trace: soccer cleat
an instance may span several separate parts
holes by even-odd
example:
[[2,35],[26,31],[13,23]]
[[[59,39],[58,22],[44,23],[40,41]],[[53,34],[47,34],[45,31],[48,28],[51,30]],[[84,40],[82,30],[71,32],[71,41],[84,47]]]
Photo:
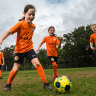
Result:
[[58,76],[53,75],[53,79],[55,80]]
[[50,83],[44,83],[44,88],[48,90],[52,90],[52,87],[48,84]]
[[0,79],[3,79],[1,76]]
[[5,91],[7,91],[11,89],[11,84],[6,84],[4,88]]

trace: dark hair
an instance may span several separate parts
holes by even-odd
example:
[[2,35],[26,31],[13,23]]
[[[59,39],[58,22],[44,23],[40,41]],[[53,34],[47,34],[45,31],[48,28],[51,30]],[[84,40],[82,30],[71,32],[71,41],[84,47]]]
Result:
[[50,26],[48,29],[48,31],[52,28],[53,28],[55,32],[55,27],[54,26]]
[[[52,28],[53,28],[55,32],[55,27],[54,26],[50,26],[48,29],[48,31]],[[55,33],[53,36],[57,36]]]
[[[35,7],[33,5],[27,4],[29,5],[26,5],[24,9],[24,13],[28,13],[26,12],[30,9],[35,9],[35,11],[36,11]],[[25,17],[21,17],[23,18],[19,19],[20,22],[22,20],[25,19]]]

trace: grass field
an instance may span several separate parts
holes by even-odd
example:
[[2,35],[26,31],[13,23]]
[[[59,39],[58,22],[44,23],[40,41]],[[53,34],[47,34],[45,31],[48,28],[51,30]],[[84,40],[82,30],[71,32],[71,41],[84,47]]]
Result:
[[53,83],[54,81],[52,77],[53,73],[53,70],[52,69],[48,70],[45,70],[45,73],[48,80],[53,88],[52,91],[48,91],[43,88],[43,84],[41,80],[36,71],[37,70],[33,70],[27,71],[29,70],[23,71],[19,71],[19,72],[16,76],[13,82],[12,83],[12,88],[11,90],[6,92],[7,91],[3,91],[3,87],[4,87],[8,77],[9,73],[10,72],[2,72],[3,79],[0,79],[0,96],[96,96],[96,67],[89,67],[87,68],[70,68],[62,69],[58,69],[58,74],[61,75],[66,75],[71,79],[73,86],[71,91],[65,94],[61,94],[56,92],[54,88]]

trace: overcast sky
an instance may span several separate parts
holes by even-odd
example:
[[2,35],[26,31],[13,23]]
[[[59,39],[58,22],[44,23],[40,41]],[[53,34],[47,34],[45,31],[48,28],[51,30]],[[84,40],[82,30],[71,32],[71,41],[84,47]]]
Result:
[[[85,26],[94,23],[96,23],[96,0],[0,0],[0,38],[3,34],[3,33],[13,26],[13,25],[17,23],[20,18],[23,17],[23,11],[26,4],[33,4],[35,6],[36,10],[36,16],[34,21],[32,22],[36,25],[36,29],[34,33],[33,38],[34,49],[37,49],[38,46],[41,42],[44,37],[48,35],[48,27],[52,25],[55,27],[56,32],[55,32],[58,36],[62,36],[62,35],[73,31],[75,29],[73,28],[78,28],[78,27],[83,25]],[[2,50],[5,47],[10,47],[11,45],[15,45],[16,41],[16,34],[10,36],[5,40],[4,41],[2,45],[1,44]],[[44,48],[45,48],[45,44],[41,47]]]

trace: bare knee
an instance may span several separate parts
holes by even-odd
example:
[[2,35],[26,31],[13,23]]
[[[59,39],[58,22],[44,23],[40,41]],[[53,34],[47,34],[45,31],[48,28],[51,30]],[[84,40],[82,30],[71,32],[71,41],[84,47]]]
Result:
[[41,64],[36,64],[36,67],[39,67],[40,65]]
[[51,62],[54,62],[54,58],[51,58]]

